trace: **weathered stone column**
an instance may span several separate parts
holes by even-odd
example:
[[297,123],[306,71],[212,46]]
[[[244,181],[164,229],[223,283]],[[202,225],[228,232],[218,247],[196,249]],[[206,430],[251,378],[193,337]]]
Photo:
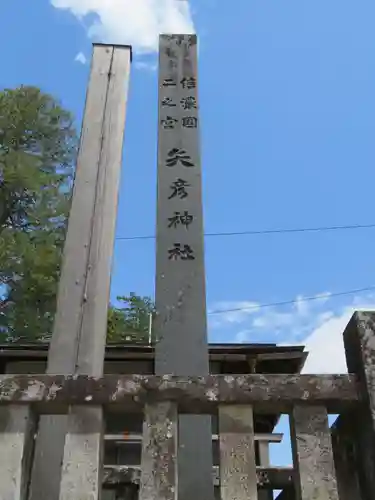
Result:
[[27,489],[29,478],[30,460],[32,455],[33,443],[35,428],[35,418],[30,408],[26,406],[11,405],[0,408],[0,500],[26,500]]
[[294,465],[296,470],[295,477],[295,484],[296,498],[299,500],[339,500],[333,458],[330,430],[328,424],[328,418],[327,411],[324,407],[318,406],[295,406],[290,417],[292,445]]
[[357,456],[360,463],[359,474],[359,481],[363,500],[373,500],[375,496],[375,312],[355,312],[344,332],[344,341],[348,371],[358,377],[359,390],[363,401],[352,415],[352,435],[358,451]]
[[252,406],[219,406],[219,417],[220,461],[220,478],[221,500],[258,500],[257,485],[257,478],[255,456],[253,410]]
[[331,428],[332,444],[339,496],[340,500],[362,500],[360,490],[358,472],[358,459],[356,451],[355,432],[355,420],[353,422],[352,413],[340,415],[340,416]]
[[[263,440],[258,440],[257,444],[258,448],[259,458],[259,465],[263,467],[269,467],[270,465],[269,449],[270,445],[269,441]],[[258,500],[273,500],[273,490],[262,490],[258,492]]]
[[139,496],[139,500],[177,500],[177,473],[176,469],[177,443],[177,408],[174,403],[162,402],[163,403],[145,404],[145,415],[142,447],[141,476]]
[[[207,338],[205,278],[203,232],[197,81],[197,37],[193,35],[161,35],[159,47],[159,115],[157,211],[156,304],[157,313],[155,322],[156,344],[155,374],[204,375],[209,373]],[[179,500],[209,500],[213,499],[211,421],[209,416],[187,415],[179,417],[178,484]]]

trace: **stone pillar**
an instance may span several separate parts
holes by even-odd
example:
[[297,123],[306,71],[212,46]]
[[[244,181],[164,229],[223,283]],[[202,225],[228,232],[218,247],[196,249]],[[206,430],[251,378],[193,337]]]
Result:
[[[263,440],[259,440],[257,441],[259,460],[259,465],[262,467],[270,467],[269,447],[270,445],[269,441]],[[273,490],[263,490],[258,491],[258,500],[273,500]]]
[[[193,35],[161,35],[159,47],[159,105],[158,164],[156,262],[156,306],[155,333],[156,337],[155,358],[155,374],[196,375],[207,375],[209,371],[207,337],[202,203],[197,84],[197,37]],[[185,415],[179,417],[178,486],[180,500],[212,500],[213,488],[211,475],[212,463],[211,420],[209,416]]]
[[228,405],[228,406],[219,406],[220,468],[219,466],[221,497],[222,500],[258,500],[256,464],[255,458],[253,410],[251,406]]
[[35,419],[29,406],[15,405],[3,406],[0,410],[0,500],[25,500],[26,496],[29,479],[30,461],[32,456],[35,427]]
[[298,500],[339,500],[333,458],[330,430],[328,424],[328,417],[326,409],[320,406],[303,406],[299,405],[294,407],[290,419],[292,443],[293,456],[295,471],[295,486],[296,496]]
[[363,500],[373,500],[375,496],[375,312],[355,312],[344,332],[344,341],[348,372],[357,375],[362,402],[353,414],[351,422],[353,437],[358,452],[357,457],[360,464],[359,471],[359,480]]
[[177,475],[176,466],[177,444],[177,407],[174,403],[162,402],[163,403],[146,404],[142,447],[141,476],[139,495],[139,500],[177,500]]
[[354,424],[351,413],[340,416],[331,428],[332,444],[339,496],[340,500],[353,500],[351,499],[361,500],[358,472],[358,468],[355,437],[354,430]]

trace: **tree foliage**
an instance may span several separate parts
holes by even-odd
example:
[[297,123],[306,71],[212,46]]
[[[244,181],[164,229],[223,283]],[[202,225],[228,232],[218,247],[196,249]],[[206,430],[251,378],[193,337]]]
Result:
[[3,337],[14,340],[22,338],[44,338],[50,334],[54,315],[56,293],[69,207],[77,140],[72,117],[53,97],[34,87],[23,87],[0,91],[0,290],[2,295],[0,305],[0,326]]
[[[70,205],[77,141],[72,115],[60,106],[57,100],[37,88],[23,86],[17,89],[0,91],[0,340],[19,341],[48,340],[52,332],[61,262]],[[110,305],[108,315],[108,340],[118,342],[128,341],[146,342],[148,338],[149,316],[153,311],[152,299],[131,293],[128,297],[118,297],[118,306]]]
[[149,335],[150,317],[155,311],[154,305],[152,301],[149,297],[143,297],[139,296],[134,293],[130,293],[130,295],[117,297],[119,304],[117,307],[111,305],[108,313],[108,325],[107,338],[109,342],[121,342],[144,343],[148,343],[149,339]]

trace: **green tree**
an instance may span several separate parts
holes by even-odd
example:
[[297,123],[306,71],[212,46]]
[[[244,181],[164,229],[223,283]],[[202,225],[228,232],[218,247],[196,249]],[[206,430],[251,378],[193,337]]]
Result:
[[119,304],[117,307],[110,305],[108,313],[108,327],[107,338],[108,342],[121,342],[144,343],[148,343],[149,339],[149,335],[150,315],[155,314],[155,308],[152,300],[148,297],[143,297],[139,296],[134,293],[130,293],[130,295],[117,297]]
[[[72,117],[54,98],[36,87],[24,87],[0,92],[0,341],[23,341],[48,340],[52,332],[61,262],[70,205],[77,140]],[[118,297],[119,306],[110,305],[108,315],[108,340],[118,342],[148,342],[149,316],[154,309],[151,299],[131,293],[129,297]]]
[[51,334],[61,259],[69,210],[77,139],[72,116],[51,96],[34,87],[23,86],[16,89],[6,89],[0,92],[0,299],[0,330],[3,339],[13,340],[24,339],[43,339]]

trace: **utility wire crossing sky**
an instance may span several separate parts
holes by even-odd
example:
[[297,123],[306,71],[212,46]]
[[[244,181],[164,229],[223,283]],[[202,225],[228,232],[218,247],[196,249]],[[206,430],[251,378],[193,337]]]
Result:
[[[355,225],[329,226],[302,228],[289,228],[269,230],[253,230],[234,232],[227,232],[205,233],[205,237],[222,236],[230,236],[253,235],[278,234],[294,233],[303,232],[314,232],[333,231],[342,230],[365,229],[375,228],[375,224],[359,224]],[[116,240],[134,240],[151,239],[155,239],[155,235],[144,235],[142,236],[116,237]]]
[[244,311],[253,309],[256,310],[269,307],[275,307],[282,306],[291,305],[302,302],[306,302],[328,298],[357,294],[371,291],[375,290],[375,286],[370,286],[357,289],[344,291],[341,292],[320,294],[313,296],[309,297],[305,297],[297,299],[269,303],[249,305],[250,306],[228,309],[223,309],[210,311],[207,313],[211,315],[216,314]]

